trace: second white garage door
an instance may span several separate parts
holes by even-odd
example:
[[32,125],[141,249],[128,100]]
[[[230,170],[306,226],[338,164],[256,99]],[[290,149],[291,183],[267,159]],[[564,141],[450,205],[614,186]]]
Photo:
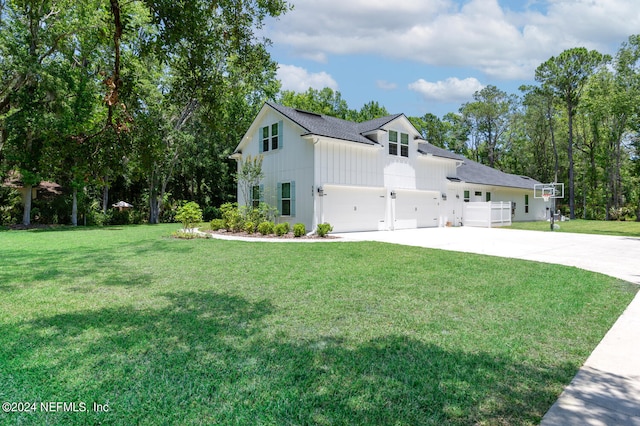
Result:
[[334,232],[343,232],[366,231],[385,229],[385,223],[386,201],[384,188],[355,187],[326,185],[323,188],[324,195],[322,199],[323,219],[332,225]]
[[392,209],[394,212],[394,224],[393,229],[408,229],[430,227],[437,227],[439,220],[439,203],[440,193],[433,191],[396,190],[396,198],[393,203],[395,207]]

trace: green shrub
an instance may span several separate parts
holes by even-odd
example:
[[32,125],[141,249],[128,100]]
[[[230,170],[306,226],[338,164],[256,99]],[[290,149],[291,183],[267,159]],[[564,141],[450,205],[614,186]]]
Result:
[[275,232],[277,236],[282,236],[288,233],[290,229],[290,226],[288,222],[284,222],[279,224],[275,226]]
[[175,232],[170,235],[174,238],[177,238],[183,240],[194,240],[199,237],[197,236],[199,235],[194,232],[187,232],[181,229],[181,230]]
[[262,222],[269,221],[273,222],[275,218],[277,213],[277,209],[262,201],[257,207],[249,206],[243,206],[239,209],[242,216],[246,221],[250,221],[258,224]]
[[119,210],[117,209],[113,209],[108,216],[108,225],[127,225],[131,224],[131,211],[128,209]]
[[253,234],[255,231],[256,227],[254,223],[250,221],[246,221],[244,225],[244,231],[249,234]]
[[213,206],[206,206],[203,210],[203,219],[206,223],[214,219],[220,219],[221,217],[221,213],[219,209]]
[[327,234],[333,230],[332,226],[328,223],[317,224],[317,229],[316,231],[319,237],[325,237]]
[[182,230],[179,230],[171,234],[173,238],[182,239],[190,239],[207,238],[199,233]]
[[212,219],[210,223],[210,227],[212,231],[217,231],[221,229],[225,229],[224,219]]
[[227,231],[236,232],[240,232],[243,228],[244,220],[242,215],[238,207],[237,203],[224,203],[220,208],[222,216],[224,223],[224,227]]
[[259,224],[257,229],[260,234],[265,235],[273,234],[275,226],[273,222],[264,221]]
[[193,228],[202,221],[202,211],[199,206],[196,202],[188,202],[178,208],[175,217],[176,220],[182,223],[184,229],[189,229]]
[[293,227],[293,232],[295,237],[301,237],[305,235],[306,233],[306,229],[304,224],[300,223],[296,223]]

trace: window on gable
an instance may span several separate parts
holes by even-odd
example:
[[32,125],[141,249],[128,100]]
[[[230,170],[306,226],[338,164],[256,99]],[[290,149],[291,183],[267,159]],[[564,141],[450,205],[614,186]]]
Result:
[[397,155],[398,153],[398,133],[395,131],[389,131],[389,154],[392,155]]
[[282,121],[266,126],[262,127],[260,133],[260,152],[267,152],[271,150],[275,150],[282,149],[283,145],[282,135],[283,131],[283,122]]
[[389,155],[398,155],[404,157],[409,157],[409,135],[405,133],[400,133],[400,139],[398,139],[398,132],[396,131],[390,130],[388,135],[389,139],[389,150],[388,148]]
[[271,144],[272,148],[270,149],[274,150],[278,149],[278,144],[279,140],[278,133],[278,123],[274,123],[271,127]]
[[401,133],[401,148],[400,155],[404,157],[409,157],[409,139],[408,134],[404,133]]
[[262,151],[265,152],[269,151],[269,128],[270,127],[266,126],[262,128]]

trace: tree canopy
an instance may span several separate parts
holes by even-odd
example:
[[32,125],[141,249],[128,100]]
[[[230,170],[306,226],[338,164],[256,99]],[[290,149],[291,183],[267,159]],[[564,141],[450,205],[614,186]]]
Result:
[[[182,200],[198,202],[207,221],[217,214],[217,206],[236,199],[237,165],[229,156],[266,100],[360,123],[390,114],[384,106],[373,100],[354,110],[337,90],[310,88],[302,93],[281,90],[276,76],[277,66],[267,51],[270,41],[259,36],[262,25],[292,8],[285,0],[224,0],[213,3],[203,0],[108,0],[0,0],[0,183],[8,176],[20,176],[24,199],[7,187],[0,187],[0,224],[32,222],[92,223],[172,220]],[[567,183],[569,197],[559,205],[572,217],[614,220],[640,214],[640,38],[634,34],[612,57],[580,47],[569,49],[539,65],[535,72],[536,85],[521,88],[520,94],[510,94],[491,84],[476,92],[472,100],[440,118],[431,113],[408,118],[424,139],[435,145],[510,173],[527,175],[543,182],[557,181]],[[64,194],[54,200],[30,198],[42,180],[55,181],[64,187]],[[117,214],[109,206],[122,199],[137,206],[131,211]]]

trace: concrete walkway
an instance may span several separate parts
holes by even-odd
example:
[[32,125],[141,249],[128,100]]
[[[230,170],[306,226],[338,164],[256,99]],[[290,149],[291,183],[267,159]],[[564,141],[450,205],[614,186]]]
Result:
[[[438,228],[337,234],[345,240],[356,241],[376,241],[537,261],[572,266],[613,276],[640,285],[640,238],[513,230],[461,227],[457,228]],[[638,294],[595,349],[569,385],[542,419],[541,425],[548,426],[563,425],[603,425],[640,426],[640,292]]]

